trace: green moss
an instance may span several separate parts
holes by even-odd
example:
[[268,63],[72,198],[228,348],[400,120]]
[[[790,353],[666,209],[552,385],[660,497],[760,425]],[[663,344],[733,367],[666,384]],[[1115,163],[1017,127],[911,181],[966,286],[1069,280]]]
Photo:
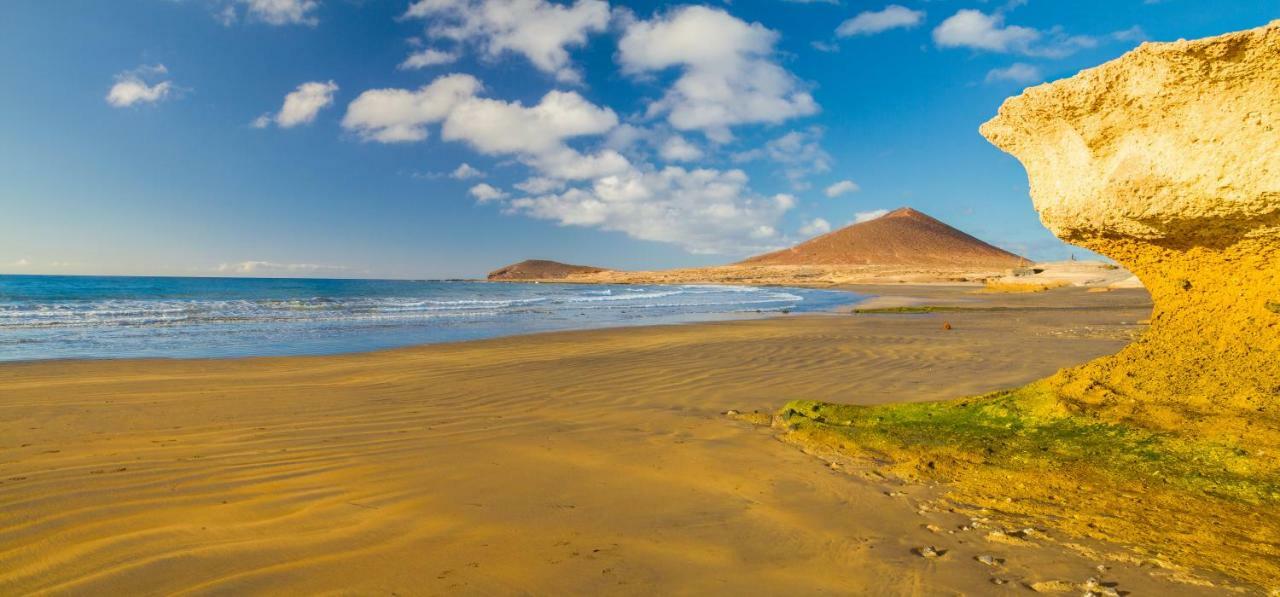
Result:
[[804,401],[789,402],[779,414],[794,432],[821,435],[839,451],[856,451],[888,459],[918,459],[942,478],[967,466],[982,465],[1014,470],[1071,470],[1096,481],[1110,479],[1160,484],[1166,487],[1252,504],[1280,501],[1280,477],[1274,467],[1235,447],[1125,425],[1102,422],[1067,411],[1051,391],[1035,383],[1025,388],[956,401],[863,407]]

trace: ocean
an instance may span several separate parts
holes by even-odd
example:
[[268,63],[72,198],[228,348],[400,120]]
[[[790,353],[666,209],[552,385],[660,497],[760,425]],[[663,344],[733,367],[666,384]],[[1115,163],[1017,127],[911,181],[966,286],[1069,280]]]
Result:
[[859,301],[854,293],[788,288],[694,285],[595,285],[496,283],[467,281],[55,276],[0,275],[0,362],[50,359],[163,357],[176,358],[228,357],[348,353],[419,344],[469,340],[546,331],[692,322],[754,317],[783,311],[816,313]]

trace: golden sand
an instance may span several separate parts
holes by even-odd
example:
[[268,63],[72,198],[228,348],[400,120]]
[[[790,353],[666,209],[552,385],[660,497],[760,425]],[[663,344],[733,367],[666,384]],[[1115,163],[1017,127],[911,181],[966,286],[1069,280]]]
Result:
[[[0,593],[133,594],[271,593],[428,594],[798,594],[819,592],[892,594],[985,593],[996,579],[1013,584],[1080,587],[1092,576],[1137,592],[1201,589],[1175,580],[1185,572],[1110,555],[1100,545],[999,541],[1003,527],[949,511],[930,487],[894,484],[871,469],[827,465],[777,441],[770,431],[722,416],[727,409],[770,411],[791,398],[868,403],[936,399],[1013,387],[1127,343],[1149,308],[1141,290],[1095,295],[1072,289],[1022,296],[976,297],[968,289],[922,288],[915,300],[1005,308],[940,314],[806,316],[714,324],[561,333],[342,356],[236,360],[60,362],[0,365]],[[924,546],[943,552],[933,559],[915,553]]]

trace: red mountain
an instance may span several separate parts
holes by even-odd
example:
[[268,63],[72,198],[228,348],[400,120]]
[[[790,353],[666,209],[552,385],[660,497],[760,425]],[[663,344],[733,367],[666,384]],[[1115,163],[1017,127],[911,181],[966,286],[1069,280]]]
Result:
[[951,267],[1004,269],[1029,264],[1029,260],[989,244],[914,209],[903,207],[877,219],[855,224],[814,238],[790,248],[749,258],[740,264],[746,265],[866,265]]

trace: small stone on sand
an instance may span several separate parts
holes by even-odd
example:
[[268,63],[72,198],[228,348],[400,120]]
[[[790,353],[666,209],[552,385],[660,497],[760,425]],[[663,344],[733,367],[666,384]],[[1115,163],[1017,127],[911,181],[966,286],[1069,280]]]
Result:
[[913,552],[922,557],[927,558],[938,558],[944,556],[947,552],[947,550],[939,550],[931,546],[925,546],[914,549]]
[[981,563],[985,564],[989,566],[995,566],[1002,565],[1005,560],[1001,558],[996,558],[990,555],[983,554],[975,557],[975,560]]

